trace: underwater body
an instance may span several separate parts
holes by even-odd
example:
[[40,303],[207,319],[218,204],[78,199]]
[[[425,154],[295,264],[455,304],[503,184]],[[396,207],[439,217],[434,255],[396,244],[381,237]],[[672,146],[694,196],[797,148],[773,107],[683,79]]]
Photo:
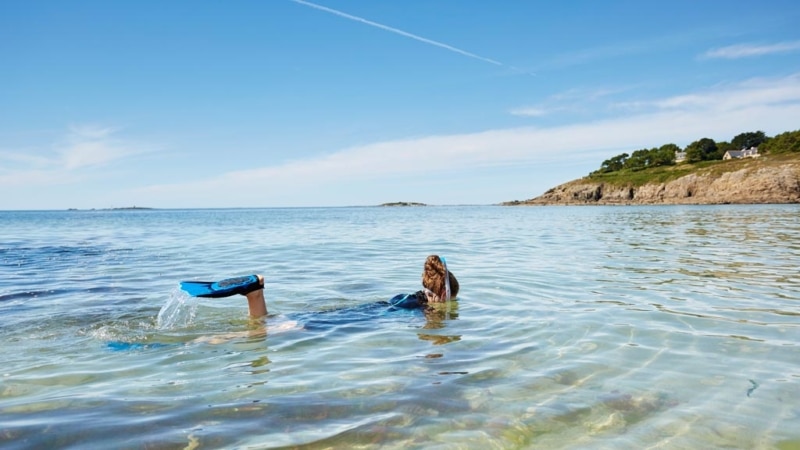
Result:
[[[792,448],[800,446],[800,274],[800,205],[717,206],[563,207],[514,208],[494,206],[306,208],[206,210],[0,211],[0,448],[280,448],[285,447],[446,448]],[[425,256],[443,254],[461,286],[457,299],[427,311],[389,308],[385,302],[397,294],[418,291]],[[180,280],[212,280],[254,273],[263,273],[269,316],[265,321],[249,320],[245,297],[205,299],[191,297],[179,289]]]

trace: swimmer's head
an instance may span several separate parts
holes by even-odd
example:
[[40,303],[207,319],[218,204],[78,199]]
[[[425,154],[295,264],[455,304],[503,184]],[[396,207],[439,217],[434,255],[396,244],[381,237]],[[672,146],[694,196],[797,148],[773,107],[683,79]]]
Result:
[[422,283],[428,298],[428,302],[443,302],[456,297],[459,290],[459,285],[457,279],[448,269],[445,260],[437,255],[431,255],[426,258],[422,275]]

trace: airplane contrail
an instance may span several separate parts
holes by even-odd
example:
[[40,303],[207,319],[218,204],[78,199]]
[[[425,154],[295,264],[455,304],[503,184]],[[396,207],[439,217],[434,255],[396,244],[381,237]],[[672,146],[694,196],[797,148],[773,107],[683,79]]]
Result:
[[290,0],[296,3],[320,10],[326,12],[384,30],[431,45],[445,49],[458,54],[499,66],[507,66],[498,61],[475,54],[443,43],[429,39],[401,30],[333,9],[303,0]]

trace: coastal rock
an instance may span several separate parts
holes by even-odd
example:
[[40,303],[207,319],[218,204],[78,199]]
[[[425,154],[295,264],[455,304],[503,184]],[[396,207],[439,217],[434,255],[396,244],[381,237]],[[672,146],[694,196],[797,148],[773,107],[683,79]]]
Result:
[[768,166],[754,165],[727,172],[711,170],[698,171],[664,183],[650,183],[639,186],[629,185],[613,185],[584,178],[566,183],[551,189],[540,196],[529,200],[504,203],[508,205],[584,205],[591,204],[606,205],[661,204],[757,204],[780,203],[800,203],[800,163],[794,162]]
[[428,206],[424,203],[414,202],[392,202],[388,203],[384,203],[379,206],[386,207],[398,207],[419,206]]

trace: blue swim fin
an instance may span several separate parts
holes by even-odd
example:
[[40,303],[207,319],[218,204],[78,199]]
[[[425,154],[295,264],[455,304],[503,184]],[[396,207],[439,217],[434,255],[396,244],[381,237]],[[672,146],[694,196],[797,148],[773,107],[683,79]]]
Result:
[[194,281],[182,281],[180,284],[181,289],[190,295],[195,297],[216,298],[227,297],[239,294],[244,295],[258,289],[263,289],[263,284],[256,275],[248,275],[239,277],[230,278],[214,282]]

